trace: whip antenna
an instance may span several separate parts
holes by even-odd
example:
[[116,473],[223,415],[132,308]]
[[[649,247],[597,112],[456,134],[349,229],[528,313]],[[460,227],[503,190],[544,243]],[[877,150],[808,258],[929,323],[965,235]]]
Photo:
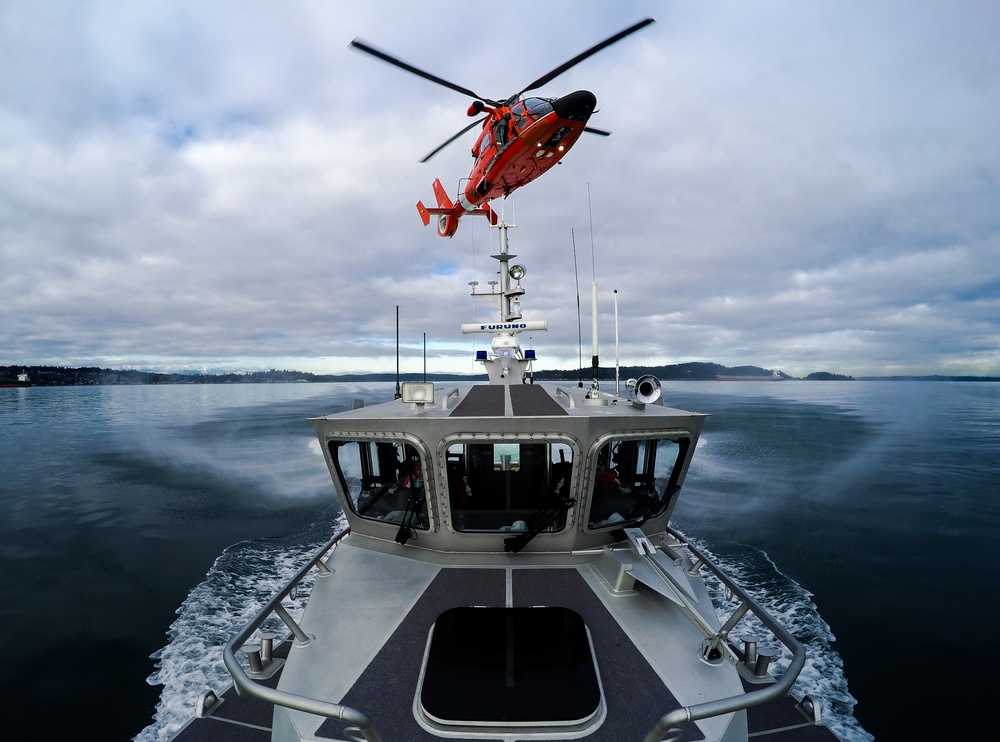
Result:
[[399,305],[396,305],[396,374],[395,399],[401,398],[400,383],[399,354]]
[[592,302],[592,384],[587,396],[592,399],[599,395],[599,364],[598,341],[598,294],[596,276],[596,260],[594,248],[593,222],[589,182],[588,185],[588,208],[590,212],[591,241],[592,245],[592,282],[591,286]]
[[619,351],[619,331],[618,308],[618,292],[616,288],[614,291],[614,308],[615,330],[615,395],[619,396],[620,376]]
[[574,271],[576,279],[576,294],[578,318],[578,345],[579,353],[578,376],[578,386],[582,389],[582,322],[580,297],[579,276],[574,231],[571,229],[574,263]]

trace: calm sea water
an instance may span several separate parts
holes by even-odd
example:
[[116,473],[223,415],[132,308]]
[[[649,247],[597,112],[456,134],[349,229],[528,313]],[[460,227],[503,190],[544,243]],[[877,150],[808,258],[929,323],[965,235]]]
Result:
[[[322,457],[305,418],[346,409],[357,396],[373,402],[390,398],[393,384],[296,385],[83,387],[0,389],[0,623],[6,638],[0,677],[1,696],[29,718],[100,719],[102,739],[157,740],[186,717],[201,690],[225,683],[220,646],[332,531],[339,519]],[[981,703],[998,688],[990,648],[1000,580],[1000,384],[928,382],[696,382],[664,385],[669,404],[711,413],[673,523],[716,556],[807,644],[811,656],[799,688],[822,698],[826,715],[843,735],[853,740],[948,738],[980,721]],[[45,739],[70,735],[69,723],[55,722]]]

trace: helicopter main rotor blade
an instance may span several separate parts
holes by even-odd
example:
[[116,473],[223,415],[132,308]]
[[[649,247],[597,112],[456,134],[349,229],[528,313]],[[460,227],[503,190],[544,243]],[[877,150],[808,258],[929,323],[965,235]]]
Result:
[[446,141],[433,150],[420,160],[421,163],[426,162],[447,146],[470,130],[477,126],[482,124],[486,119],[486,116],[473,122],[454,135]]
[[481,100],[491,105],[498,105],[498,103],[479,95],[473,91],[420,69],[368,44],[359,38],[355,38],[350,45],[358,50],[371,55],[381,60],[425,79],[475,99]]
[[646,18],[597,44],[539,78],[524,88],[511,99],[515,99],[525,92],[543,86],[568,70],[591,56],[637,31],[655,22],[653,18]]

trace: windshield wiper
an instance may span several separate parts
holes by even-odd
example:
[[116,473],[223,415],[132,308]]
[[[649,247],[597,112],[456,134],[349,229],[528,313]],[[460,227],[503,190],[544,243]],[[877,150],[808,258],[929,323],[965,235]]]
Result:
[[418,487],[411,483],[410,490],[407,501],[407,506],[402,521],[395,537],[395,541],[401,545],[405,545],[407,541],[416,536],[411,524],[414,518],[418,517],[418,509],[423,501],[423,487]]
[[528,530],[515,536],[505,539],[504,544],[505,552],[512,552],[517,553],[522,549],[539,533],[543,531],[562,514],[569,510],[576,503],[576,499],[563,498],[558,504],[552,507],[539,509],[528,519]]

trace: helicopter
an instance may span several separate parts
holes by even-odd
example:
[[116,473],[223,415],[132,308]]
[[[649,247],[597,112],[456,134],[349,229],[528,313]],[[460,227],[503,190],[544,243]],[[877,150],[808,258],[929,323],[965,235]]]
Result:
[[433,184],[437,207],[428,207],[418,200],[417,209],[424,226],[429,225],[432,216],[436,217],[438,233],[445,238],[455,235],[461,216],[480,213],[496,224],[497,218],[488,201],[505,196],[534,180],[559,162],[584,132],[607,137],[611,132],[586,126],[596,109],[597,97],[589,90],[578,90],[558,98],[524,97],[525,93],[543,86],[592,55],[655,22],[653,18],[645,18],[591,47],[527,85],[518,92],[502,100],[491,99],[411,65],[356,37],[351,43],[352,47],[411,73],[474,99],[467,111],[469,117],[482,116],[458,132],[421,159],[425,162],[470,130],[481,125],[481,131],[472,149],[474,165],[458,196],[457,203],[453,202],[438,178]]

